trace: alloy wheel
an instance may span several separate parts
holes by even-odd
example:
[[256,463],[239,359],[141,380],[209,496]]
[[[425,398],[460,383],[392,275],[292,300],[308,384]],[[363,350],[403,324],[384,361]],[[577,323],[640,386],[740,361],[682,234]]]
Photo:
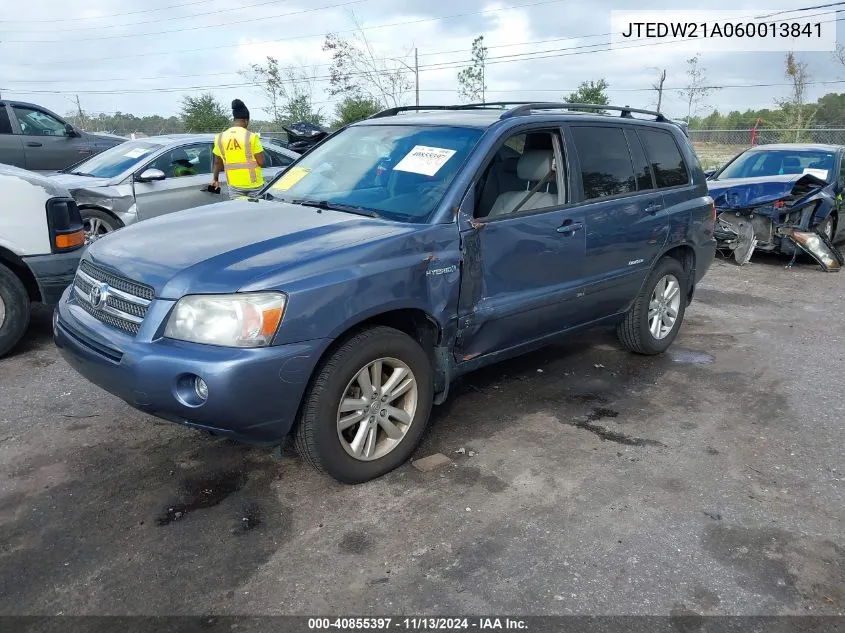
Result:
[[337,412],[337,433],[344,450],[355,459],[363,461],[372,461],[383,457],[395,449],[407,434],[413,422],[418,403],[417,381],[409,366],[400,360],[392,358],[380,358],[369,363],[357,372],[344,391]]
[[85,232],[85,241],[87,245],[95,241],[101,237],[113,231],[113,227],[107,222],[97,217],[89,217],[83,219],[83,224]]
[[680,308],[681,294],[681,288],[678,279],[671,273],[661,278],[657,283],[654,289],[649,303],[648,314],[648,322],[650,334],[657,340],[662,340],[671,333],[677,321]]

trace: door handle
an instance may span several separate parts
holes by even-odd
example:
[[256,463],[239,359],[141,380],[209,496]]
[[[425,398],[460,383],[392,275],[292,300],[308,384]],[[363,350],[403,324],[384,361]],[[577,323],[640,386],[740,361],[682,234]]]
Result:
[[662,204],[657,202],[653,202],[646,206],[645,212],[650,215],[654,215],[663,208]]
[[556,229],[557,232],[566,235],[570,235],[579,230],[583,229],[583,224],[580,222],[574,222],[568,218],[561,226]]
[[42,147],[42,143],[36,142],[27,142],[26,145],[28,147]]

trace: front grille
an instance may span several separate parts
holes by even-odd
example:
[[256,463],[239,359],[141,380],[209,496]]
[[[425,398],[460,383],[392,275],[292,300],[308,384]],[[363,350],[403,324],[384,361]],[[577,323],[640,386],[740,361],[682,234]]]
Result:
[[82,260],[74,281],[74,292],[80,306],[97,319],[110,326],[133,335],[137,334],[151,302],[155,297],[153,289],[148,286],[108,273],[86,260]]
[[155,297],[154,290],[150,287],[143,284],[116,276],[101,269],[92,264],[87,260],[82,260],[79,268],[85,273],[97,281],[104,282],[110,286],[124,292],[147,301],[152,301]]

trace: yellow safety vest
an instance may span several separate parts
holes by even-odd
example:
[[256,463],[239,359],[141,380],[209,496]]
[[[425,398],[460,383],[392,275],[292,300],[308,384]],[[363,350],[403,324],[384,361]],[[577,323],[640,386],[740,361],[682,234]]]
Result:
[[253,153],[253,143],[258,138],[246,129],[241,127],[232,127],[217,135],[215,139],[215,154],[219,155],[224,164],[227,182],[230,186],[240,189],[253,189],[263,186],[264,182],[261,168],[258,164]]

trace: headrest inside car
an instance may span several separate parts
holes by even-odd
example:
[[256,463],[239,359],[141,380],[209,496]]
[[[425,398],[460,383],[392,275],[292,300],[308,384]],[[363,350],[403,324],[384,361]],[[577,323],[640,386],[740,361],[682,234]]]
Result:
[[520,158],[517,167],[517,174],[520,179],[530,181],[541,181],[552,169],[554,152],[547,150],[527,150]]

